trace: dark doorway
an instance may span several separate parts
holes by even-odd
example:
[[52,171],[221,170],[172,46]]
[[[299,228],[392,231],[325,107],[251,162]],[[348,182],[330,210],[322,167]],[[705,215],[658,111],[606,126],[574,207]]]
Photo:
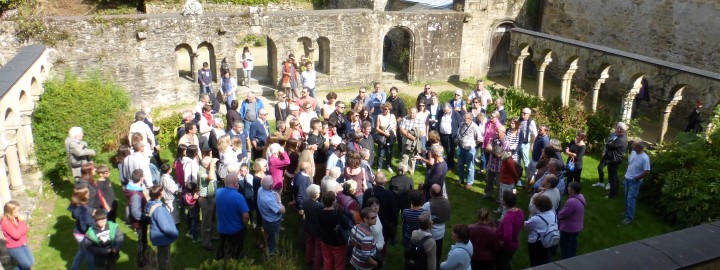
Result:
[[267,82],[272,84],[278,81],[278,76],[277,72],[279,67],[277,66],[279,65],[277,55],[277,50],[276,45],[274,41],[268,37],[267,40],[267,70],[268,74],[267,79],[270,79]]
[[413,58],[413,37],[411,33],[408,29],[400,27],[393,27],[385,36],[383,42],[383,55],[382,62],[383,72],[386,73],[394,74],[395,79],[410,81],[413,79],[411,74]]
[[491,59],[490,59],[488,75],[492,75],[509,74],[512,67],[511,60],[508,54],[511,39],[510,34],[510,30],[514,27],[512,23],[503,23],[494,30],[491,39]]

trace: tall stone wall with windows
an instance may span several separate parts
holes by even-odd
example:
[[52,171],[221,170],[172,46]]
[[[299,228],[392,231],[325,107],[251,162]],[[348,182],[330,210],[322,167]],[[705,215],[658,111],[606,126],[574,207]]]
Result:
[[720,13],[720,1],[714,0],[614,0],[592,1],[545,0],[546,4],[543,11],[542,32],[639,54],[671,62],[716,72],[720,72]]

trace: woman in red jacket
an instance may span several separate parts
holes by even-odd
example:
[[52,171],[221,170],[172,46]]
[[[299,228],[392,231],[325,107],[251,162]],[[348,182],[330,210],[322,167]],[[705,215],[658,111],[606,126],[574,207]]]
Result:
[[10,255],[18,264],[18,269],[30,269],[34,263],[34,258],[29,247],[27,245],[28,238],[27,237],[28,226],[24,220],[20,218],[20,204],[12,199],[4,205],[4,215],[0,224],[4,236],[6,240],[6,246]]

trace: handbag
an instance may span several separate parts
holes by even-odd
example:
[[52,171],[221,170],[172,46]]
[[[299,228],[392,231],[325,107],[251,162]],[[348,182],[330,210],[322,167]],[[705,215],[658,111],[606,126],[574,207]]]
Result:
[[573,158],[572,156],[568,162],[567,166],[567,170],[570,172],[573,172],[575,168],[574,156]]
[[218,90],[216,96],[217,100],[222,104],[225,104],[226,102],[226,97],[223,93],[222,90]]
[[338,223],[334,229],[336,236],[338,236],[341,243],[347,243],[349,238],[349,231],[342,229],[341,223],[340,216],[336,208],[334,211]]
[[249,65],[247,59],[245,62],[244,60],[242,64],[244,69],[248,68]]

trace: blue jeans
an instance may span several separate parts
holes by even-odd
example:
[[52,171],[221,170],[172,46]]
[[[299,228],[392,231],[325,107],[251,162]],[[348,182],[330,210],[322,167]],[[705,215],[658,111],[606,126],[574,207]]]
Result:
[[275,254],[276,252],[277,241],[278,241],[280,230],[280,226],[281,222],[280,220],[273,222],[269,222],[265,220],[263,222],[263,226],[267,235],[268,249],[270,254]]
[[246,81],[245,86],[249,86],[251,75],[253,70],[245,70],[245,75],[243,79],[244,80]]
[[632,221],[634,218],[635,211],[637,198],[640,186],[643,183],[640,181],[625,178],[624,182],[625,190],[626,208],[625,219]]
[[253,122],[252,121],[248,121],[244,120],[243,123],[244,121],[244,131],[249,133],[250,129],[251,126]]
[[[457,174],[461,182],[463,182],[463,179],[467,178],[466,181],[468,185],[472,185],[474,183],[475,163],[475,155],[476,151],[474,147],[470,147],[469,149],[465,149],[459,146],[460,153],[458,157],[457,168]],[[467,173],[465,173],[465,165],[467,165]]]
[[392,144],[385,143],[383,144],[379,144],[379,149],[380,151],[378,161],[378,168],[390,168],[392,156]]
[[72,264],[70,268],[72,270],[76,270],[80,268],[81,263],[85,260],[87,267],[88,270],[93,270],[95,269],[94,258],[90,252],[86,250],[82,244],[82,239],[79,243],[79,249],[74,258]]
[[211,86],[202,86],[201,84],[200,88],[200,92],[202,93],[206,93],[211,94],[213,93],[212,88]]
[[18,265],[13,270],[30,270],[35,261],[33,256],[27,244],[22,246],[8,249],[10,256],[17,261]]
[[561,258],[564,259],[575,257],[577,252],[579,231],[573,233],[560,231],[560,240],[559,244],[561,251]]
[[230,106],[233,100],[235,100],[235,94],[231,92],[227,91],[229,92],[223,94],[226,95],[226,107],[227,111],[231,111]]

